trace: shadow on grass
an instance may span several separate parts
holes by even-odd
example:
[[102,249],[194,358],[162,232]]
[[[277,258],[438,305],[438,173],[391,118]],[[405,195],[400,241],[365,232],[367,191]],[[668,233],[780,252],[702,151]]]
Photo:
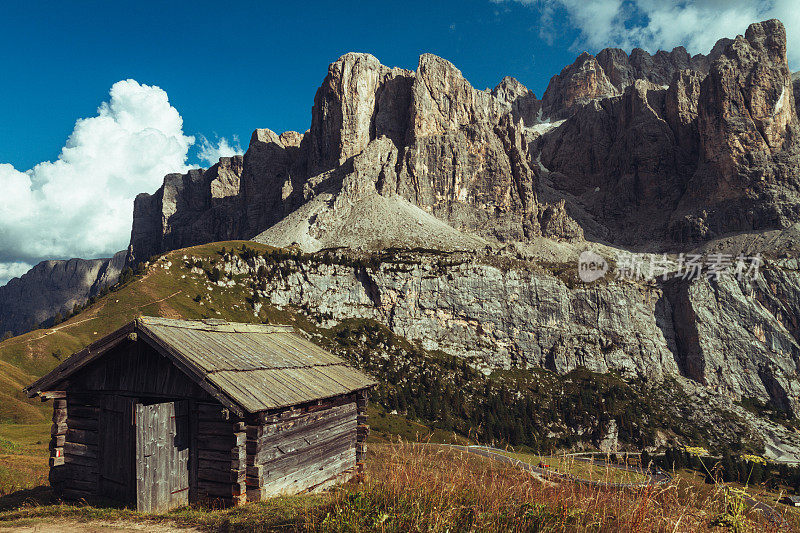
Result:
[[112,522],[123,520],[152,523],[168,523],[175,527],[192,527],[207,532],[294,531],[302,529],[310,513],[322,504],[322,497],[318,495],[273,498],[266,501],[231,507],[214,501],[208,501],[176,509],[165,513],[149,514],[140,513],[119,503],[104,498],[76,501],[63,501],[56,497],[48,485],[30,489],[20,490],[0,497],[0,527],[20,527],[43,521],[50,522],[67,519],[89,522],[97,520]]
[[0,513],[8,511],[16,510],[22,507],[40,507],[52,505],[66,504],[71,506],[80,507],[92,507],[100,510],[104,509],[111,510],[125,510],[130,508],[119,502],[101,497],[83,500],[64,501],[55,496],[50,486],[44,485],[35,488],[19,490],[0,497]]
[[58,502],[53,493],[51,487],[43,485],[36,488],[19,490],[0,497],[0,512],[13,510],[25,505],[34,506],[50,505]]

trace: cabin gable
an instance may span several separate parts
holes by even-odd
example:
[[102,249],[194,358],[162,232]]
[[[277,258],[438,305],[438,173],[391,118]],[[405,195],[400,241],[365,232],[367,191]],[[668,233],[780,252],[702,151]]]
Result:
[[108,351],[105,355],[82,368],[70,377],[63,388],[68,391],[140,396],[190,399],[213,401],[212,397],[169,360],[145,342],[127,340]]

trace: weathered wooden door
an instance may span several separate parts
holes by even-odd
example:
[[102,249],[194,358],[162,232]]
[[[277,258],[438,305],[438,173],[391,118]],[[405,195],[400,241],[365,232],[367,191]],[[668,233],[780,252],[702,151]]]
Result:
[[189,450],[187,401],[146,404],[136,404],[136,492],[137,510],[145,512],[160,512],[188,504],[189,488]]

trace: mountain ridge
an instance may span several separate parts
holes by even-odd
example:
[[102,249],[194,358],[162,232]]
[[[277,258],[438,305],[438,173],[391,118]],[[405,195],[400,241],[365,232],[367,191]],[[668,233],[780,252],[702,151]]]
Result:
[[65,317],[71,313],[74,307],[85,304],[88,299],[99,294],[103,289],[115,284],[125,266],[127,251],[121,251],[110,258],[85,260],[86,259],[50,260],[40,262],[19,278],[14,278],[0,288],[0,332],[4,333],[20,334],[35,328],[58,315]]
[[[449,224],[457,231],[501,242],[529,240],[536,236],[579,241],[588,230],[589,239],[658,250],[697,244],[729,233],[786,227],[800,219],[798,184],[789,169],[800,165],[797,115],[794,102],[793,81],[786,62],[785,30],[778,20],[752,24],[745,36],[720,40],[708,56],[690,56],[680,49],[651,56],[640,50],[629,55],[607,48],[596,57],[585,53],[552,79],[542,101],[513,78],[505,77],[491,92],[474,89],[453,64],[430,54],[422,54],[416,71],[385,67],[372,55],[348,53],[333,63],[314,99],[311,128],[305,133],[256,130],[243,159],[223,159],[199,178],[196,170],[181,179],[170,177],[154,196],[140,196],[136,204],[129,260],[133,262],[170,248],[229,238],[252,238],[262,233],[269,242],[280,242],[269,228],[324,193],[337,207],[304,222],[311,243],[327,233],[324,223],[370,195],[402,198]],[[753,68],[765,72],[763,86],[753,82]],[[548,189],[547,202],[540,198],[543,188]],[[742,94],[731,92],[729,86],[741,87]],[[544,111],[560,120],[544,119]],[[545,224],[555,214],[557,223]]]
[[[556,264],[484,253],[450,253],[428,250],[385,251],[378,256],[341,249],[308,254],[242,241],[227,241],[171,251],[147,263],[135,276],[60,325],[0,342],[0,419],[24,423],[39,422],[51,416],[43,403],[25,397],[21,387],[49,370],[66,356],[141,315],[288,324],[381,379],[374,401],[384,409],[486,442],[497,439],[513,444],[565,449],[593,447],[658,449],[666,445],[691,444],[756,452],[781,461],[800,456],[800,442],[790,428],[753,413],[729,397],[680,374],[664,346],[671,342],[664,324],[634,308],[627,319],[610,311],[596,330],[592,324],[592,301],[610,307],[621,297],[634,304],[641,295],[656,290],[645,283],[620,287],[610,283],[577,290],[570,288]],[[536,329],[524,332],[518,348],[513,341],[514,331],[532,307],[515,299],[535,297],[535,293],[550,293],[535,312]],[[649,379],[635,378],[639,365],[665,368],[669,376]],[[561,315],[566,312],[565,299],[571,299],[584,317],[567,324]],[[419,291],[418,297],[397,297],[396,292],[415,293],[422,284],[443,286],[447,292]],[[637,361],[634,351],[653,349],[648,359]],[[554,347],[533,354],[524,344]],[[573,342],[586,347],[582,353],[571,353]],[[405,283],[409,270],[414,283]]]

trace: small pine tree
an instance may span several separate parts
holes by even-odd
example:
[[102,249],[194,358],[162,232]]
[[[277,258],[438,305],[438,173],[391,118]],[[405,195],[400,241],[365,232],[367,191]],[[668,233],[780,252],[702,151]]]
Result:
[[762,483],[764,479],[764,470],[762,465],[759,461],[752,464],[750,482],[751,485],[758,485]]
[[721,467],[722,470],[721,473],[723,481],[728,482],[733,481],[736,476],[736,467],[733,459],[729,451],[726,450],[723,456]]
[[120,287],[124,285],[134,278],[134,273],[130,267],[126,267],[122,272],[119,277],[117,282],[117,286]]

